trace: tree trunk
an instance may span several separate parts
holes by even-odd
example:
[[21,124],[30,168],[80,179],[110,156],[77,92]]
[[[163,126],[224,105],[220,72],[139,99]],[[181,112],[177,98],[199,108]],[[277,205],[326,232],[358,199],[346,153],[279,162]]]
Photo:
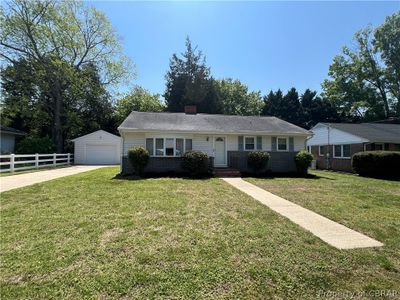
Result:
[[61,114],[63,101],[63,97],[61,89],[61,85],[58,79],[53,78],[51,82],[52,82],[52,94],[54,110],[53,113],[53,122],[54,120],[52,135],[52,139],[56,147],[57,154],[58,153],[62,153],[63,151],[63,137],[62,133]]

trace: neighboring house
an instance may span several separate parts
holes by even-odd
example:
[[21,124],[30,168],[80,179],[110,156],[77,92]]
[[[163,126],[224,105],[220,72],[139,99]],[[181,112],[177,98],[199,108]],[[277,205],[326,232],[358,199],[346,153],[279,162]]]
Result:
[[172,171],[181,172],[181,155],[185,152],[191,150],[201,151],[208,154],[211,159],[210,163],[215,167],[228,167],[237,169],[241,171],[247,171],[247,154],[252,151],[267,151],[271,154],[268,169],[274,172],[290,172],[295,171],[294,157],[298,151],[305,149],[306,138],[312,134],[306,130],[275,117],[245,116],[195,114],[195,107],[185,107],[186,113],[167,113],[133,112],[125,119],[118,129],[122,138],[122,157],[121,172],[126,174],[134,171],[127,158],[128,150],[135,146],[143,146],[149,151],[151,158],[145,172],[167,172]]
[[15,139],[26,135],[26,133],[22,131],[13,128],[0,125],[0,153],[14,153],[15,149]]
[[317,162],[317,168],[322,169],[330,169],[344,171],[352,171],[351,162],[351,158],[355,152],[374,150],[383,150],[400,151],[400,124],[363,123],[362,124],[340,123],[319,123],[311,129],[313,136],[307,141],[308,151],[312,153]]
[[99,130],[94,132],[77,138],[73,140],[74,144],[74,163],[77,164],[103,165],[114,164],[119,164],[121,156],[121,138],[118,136],[107,132],[103,130]]

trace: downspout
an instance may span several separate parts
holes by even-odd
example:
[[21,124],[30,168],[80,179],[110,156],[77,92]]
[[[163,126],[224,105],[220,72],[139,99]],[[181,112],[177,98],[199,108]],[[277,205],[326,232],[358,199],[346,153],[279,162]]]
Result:
[[330,125],[329,123],[327,128],[328,132],[328,136],[327,155],[326,157],[327,167],[328,170],[331,169],[330,154]]

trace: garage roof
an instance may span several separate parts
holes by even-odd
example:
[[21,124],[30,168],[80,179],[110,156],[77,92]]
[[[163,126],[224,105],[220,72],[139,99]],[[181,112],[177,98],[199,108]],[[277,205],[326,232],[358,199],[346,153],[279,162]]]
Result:
[[103,130],[97,130],[97,131],[81,136],[74,139],[71,141],[75,142],[81,139],[84,139],[96,134],[101,134],[106,135],[117,140],[120,140],[120,136],[115,135]]

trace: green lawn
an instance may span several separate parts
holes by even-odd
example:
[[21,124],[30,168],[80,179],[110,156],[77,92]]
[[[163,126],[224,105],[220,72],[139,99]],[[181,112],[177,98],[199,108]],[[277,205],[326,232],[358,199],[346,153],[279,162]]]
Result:
[[[298,195],[304,205],[385,242],[384,248],[341,251],[333,248],[251,198],[218,179],[193,180],[177,179],[113,180],[118,168],[111,167],[71,176],[1,194],[1,299],[32,298],[125,298],[187,298],[220,299],[255,298],[315,299],[320,290],[347,290],[400,289],[400,196],[399,183],[320,172],[320,179],[247,179],[262,186],[272,186],[277,194],[287,193],[287,197]],[[356,215],[350,218],[350,210]]]

